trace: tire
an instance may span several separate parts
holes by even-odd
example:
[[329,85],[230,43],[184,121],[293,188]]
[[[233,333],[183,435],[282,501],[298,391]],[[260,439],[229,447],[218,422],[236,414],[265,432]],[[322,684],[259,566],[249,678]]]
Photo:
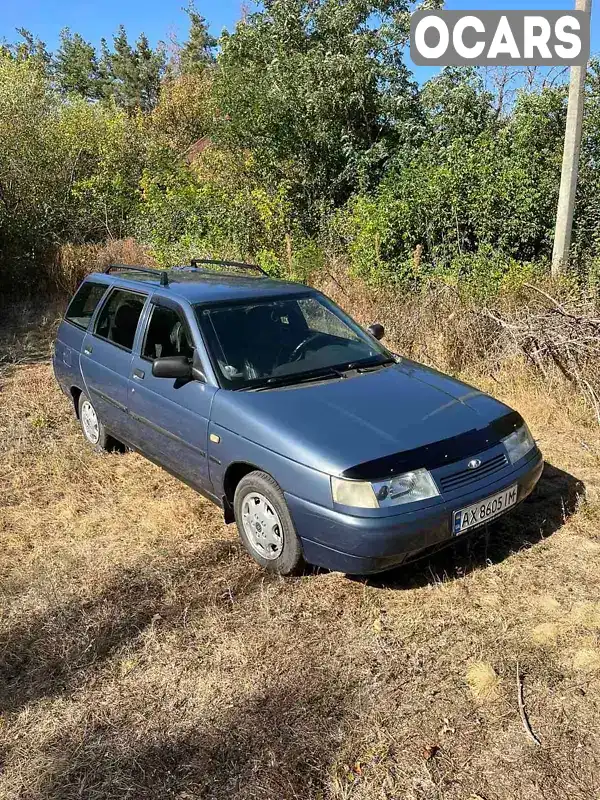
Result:
[[265,472],[255,471],[243,477],[236,489],[234,499],[234,512],[240,538],[245,548],[254,560],[268,571],[285,576],[300,572],[305,565],[302,548],[281,489],[273,478]]
[[80,424],[84,437],[89,444],[98,452],[114,450],[115,441],[106,431],[103,424],[99,419],[96,411],[91,401],[85,393],[81,392],[78,402],[78,416]]

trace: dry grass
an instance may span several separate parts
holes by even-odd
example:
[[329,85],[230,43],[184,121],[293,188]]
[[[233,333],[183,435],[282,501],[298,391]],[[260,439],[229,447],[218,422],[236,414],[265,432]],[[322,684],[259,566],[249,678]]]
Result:
[[102,271],[111,264],[147,265],[152,266],[154,262],[148,251],[133,238],[119,240],[109,240],[102,244],[73,245],[65,244],[59,247],[49,261],[46,269],[47,277],[52,285],[57,287],[61,292],[71,295],[86,275],[93,271]]
[[542,286],[525,284],[484,300],[469,300],[467,293],[442,283],[425,285],[418,293],[399,294],[385,289],[373,289],[348,276],[346,267],[334,263],[324,275],[320,286],[366,326],[377,320],[385,325],[387,345],[407,357],[422,361],[452,374],[471,374],[485,380],[518,361],[524,361],[532,375],[542,378],[545,391],[566,393],[572,405],[574,393],[586,416],[591,412],[600,425],[600,296],[577,287],[571,282],[546,279]]
[[491,664],[483,662],[476,662],[467,668],[466,680],[473,696],[477,700],[483,702],[491,702],[498,699],[501,681],[494,668]]
[[[0,796],[5,800],[151,798],[378,800],[435,800],[531,798],[589,800],[600,793],[600,493],[600,434],[587,409],[559,382],[552,389],[518,365],[504,365],[491,378],[472,365],[471,378],[524,413],[550,462],[536,496],[474,544],[459,542],[454,550],[375,580],[359,581],[326,572],[283,581],[266,576],[239,548],[234,529],[221,523],[218,510],[136,454],[97,456],[86,448],[68,404],[56,388],[48,361],[52,314],[42,323],[21,313],[11,329],[6,320],[0,338],[0,682]],[[531,726],[543,744],[538,748],[527,739],[518,714],[515,680],[517,659],[524,679],[524,697]]]

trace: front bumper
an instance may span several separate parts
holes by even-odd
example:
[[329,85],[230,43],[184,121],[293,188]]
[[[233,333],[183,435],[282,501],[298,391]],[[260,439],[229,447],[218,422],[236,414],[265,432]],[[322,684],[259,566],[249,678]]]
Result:
[[518,503],[522,502],[534,489],[543,472],[544,462],[537,448],[532,457],[519,467],[495,481],[452,500],[423,510],[386,517],[366,517],[354,516],[319,506],[286,493],[286,500],[302,543],[306,560],[314,565],[351,574],[374,574],[400,565],[424,550],[451,542],[454,537],[452,530],[452,515],[455,510],[468,506],[518,483]]

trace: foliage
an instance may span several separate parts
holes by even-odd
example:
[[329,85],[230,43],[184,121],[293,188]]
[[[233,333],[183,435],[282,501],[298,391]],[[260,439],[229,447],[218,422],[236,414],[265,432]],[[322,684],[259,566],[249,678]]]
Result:
[[19,62],[27,61],[33,64],[44,72],[49,73],[51,66],[51,56],[48,51],[44,42],[25,28],[21,27],[16,31],[21,39],[15,43],[9,44],[5,42],[0,42],[0,56],[8,57]]
[[[243,163],[226,164],[223,154],[218,152],[208,153],[195,170],[190,170],[182,160],[174,162],[170,150],[157,148],[151,158],[151,167],[146,169],[142,182],[143,191],[138,223],[138,235],[152,242],[154,256],[162,263],[184,263],[192,257],[213,255],[225,257],[265,260],[274,272],[279,270],[283,252],[277,252],[277,243],[282,244],[289,226],[290,205],[283,189],[275,193],[270,193],[249,179]],[[241,182],[213,179],[215,169],[224,165],[230,175],[235,172]]]
[[145,160],[144,124],[140,117],[130,118],[113,104],[91,105],[79,100],[63,108],[58,125],[58,131],[69,172],[69,193],[65,206],[65,225],[69,226],[65,233],[70,242],[98,241],[107,238],[120,238],[126,234],[129,219],[139,204],[139,185]]
[[101,69],[105,80],[104,95],[113,98],[118,105],[129,111],[139,110],[147,112],[153,109],[158,99],[161,78],[165,67],[165,54],[162,46],[155,50],[150,47],[147,37],[141,33],[134,48],[130,45],[124,25],[120,27],[113,41],[113,52],[109,50],[106,40],[102,40],[102,54]]
[[190,21],[190,28],[188,38],[179,51],[179,69],[182,74],[196,74],[205,72],[206,68],[213,65],[215,60],[214,51],[217,45],[217,40],[209,33],[206,21],[196,10],[192,2],[186,10]]
[[580,170],[574,238],[576,256],[579,269],[583,271],[588,264],[597,282],[600,274],[600,191],[600,60],[593,59],[588,70],[586,90],[586,100]]
[[[511,76],[510,92],[502,73],[495,80],[472,69],[448,68],[419,88],[403,61],[411,9],[420,4],[403,0],[263,0],[217,43],[193,5],[187,8],[190,24],[188,37],[168,54],[162,42],[153,48],[143,33],[133,44],[121,25],[110,45],[103,40],[100,50],[65,27],[54,55],[30,32],[20,28],[18,41],[0,46],[0,270],[17,272],[65,243],[88,244],[135,233],[165,265],[196,255],[231,256],[259,261],[272,273],[307,280],[333,255],[347,261],[354,272],[373,284],[418,286],[433,276],[483,298],[548,268],[561,169],[567,93],[564,83]],[[577,279],[596,289],[600,281],[600,62],[592,61],[587,76],[587,96],[573,251]],[[440,0],[427,0],[419,5],[441,7]]]
[[113,104],[89,104],[80,98],[64,103],[53,89],[47,77],[32,60],[20,61],[0,56],[0,139],[2,150],[0,161],[0,225],[2,232],[0,263],[15,269],[22,263],[35,267],[35,261],[61,242],[84,242],[122,235],[128,218],[136,206],[144,152],[143,127],[141,119],[131,119]]
[[472,74],[451,70],[424,87],[425,137],[420,147],[398,150],[375,192],[355,195],[334,220],[334,228],[350,255],[354,267],[362,276],[372,277],[383,268],[401,279],[415,275],[414,252],[419,249],[417,271],[449,269],[466,255],[492,252],[504,255],[507,260],[529,261],[549,256],[557,198],[565,115],[564,88],[547,89],[539,94],[520,94],[511,117],[500,120],[493,112],[491,96],[476,87]]
[[95,48],[78,33],[72,34],[68,28],[64,28],[60,35],[60,45],[54,60],[54,74],[59,87],[66,95],[78,95],[89,100],[98,100],[104,95],[104,89],[100,67]]
[[176,76],[170,76],[163,82],[158,103],[149,118],[151,138],[158,138],[170,146],[179,154],[184,154],[190,146],[209,133],[212,127],[215,112],[212,94],[212,75],[207,69],[201,72],[186,73]]
[[377,3],[359,0],[339,4],[336,0],[274,0],[239,23],[233,35],[223,34],[215,83],[216,101],[222,113],[214,136],[221,145],[233,150],[249,149],[253,154],[259,179],[271,188],[283,180],[290,185],[294,203],[307,230],[314,230],[323,212],[345,201],[359,184],[361,173],[376,173],[396,139],[410,135],[418,117],[415,88],[397,45],[401,34],[394,19],[407,8],[406,0],[382,0]]
[[57,99],[51,91],[43,71],[29,59],[22,60],[7,54],[0,57],[0,139],[2,150],[0,161],[0,228],[2,232],[0,258],[6,264],[16,255],[31,256],[37,249],[43,249],[43,243],[50,233],[60,227],[61,221],[57,208],[59,197],[55,177],[61,170],[60,143],[56,126],[59,110]]
[[474,68],[450,68],[442,69],[440,74],[426,83],[421,93],[421,101],[426,117],[426,127],[427,139],[434,142],[436,147],[444,147],[459,139],[471,144],[484,132],[494,128],[495,117],[492,94],[484,90],[482,78]]

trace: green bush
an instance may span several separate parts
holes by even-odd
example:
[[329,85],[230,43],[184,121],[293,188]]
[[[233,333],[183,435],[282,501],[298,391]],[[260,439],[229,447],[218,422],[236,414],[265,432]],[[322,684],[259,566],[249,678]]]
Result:
[[128,116],[111,104],[90,104],[80,98],[64,100],[55,92],[48,77],[34,60],[17,61],[5,55],[0,57],[0,227],[3,233],[0,248],[0,269],[12,276],[23,275],[34,281],[44,270],[39,268],[51,261],[53,250],[64,242],[81,243],[121,237],[125,232],[130,215],[139,202],[139,183],[145,150],[142,118]]
[[224,180],[222,172],[216,179],[202,174],[202,167],[190,169],[186,163],[175,157],[172,151],[163,148],[154,152],[151,166],[146,168],[141,182],[142,194],[136,222],[137,235],[149,242],[156,259],[163,264],[184,263],[192,257],[217,257],[249,260],[260,257],[272,272],[279,273],[284,269],[285,251],[285,236],[289,231],[290,207],[283,189],[276,193],[270,193],[261,187],[247,183],[243,186]]

